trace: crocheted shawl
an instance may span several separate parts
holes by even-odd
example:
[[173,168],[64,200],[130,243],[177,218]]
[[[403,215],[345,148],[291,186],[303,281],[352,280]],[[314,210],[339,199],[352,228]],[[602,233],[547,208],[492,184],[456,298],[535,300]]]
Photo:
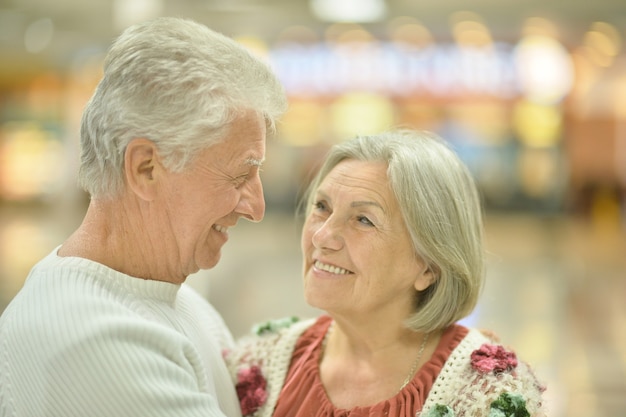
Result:
[[[514,353],[497,344],[476,329],[469,329],[469,333],[452,352],[434,383],[421,411],[415,417],[542,417],[546,415],[542,401],[542,393],[545,389],[538,381],[529,365],[517,359]],[[314,323],[315,319],[300,321],[293,319],[270,322],[256,328],[255,334],[242,338],[235,349],[224,354],[240,399],[243,416],[271,417],[284,383],[296,342],[302,333]]]

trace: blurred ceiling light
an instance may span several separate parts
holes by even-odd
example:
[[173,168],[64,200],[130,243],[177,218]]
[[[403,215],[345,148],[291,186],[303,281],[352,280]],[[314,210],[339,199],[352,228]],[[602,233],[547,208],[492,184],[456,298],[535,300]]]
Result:
[[343,38],[344,33],[362,30],[364,29],[361,25],[353,23],[335,23],[327,27],[324,34],[326,42],[332,43],[333,42],[339,42],[340,39]]
[[387,14],[386,4],[384,0],[310,0],[310,8],[314,15],[320,20],[332,22],[372,22],[382,20]]
[[459,45],[484,46],[492,44],[492,39],[489,31],[485,25],[481,23],[473,21],[464,21],[456,23],[453,29],[453,34],[456,41]]
[[370,43],[375,42],[375,38],[372,34],[367,31],[363,29],[352,29],[354,30],[349,30],[342,33],[335,40],[340,43]]
[[430,31],[417,20],[411,17],[403,16],[391,21],[388,26],[389,30],[390,38],[393,42],[419,46],[425,46],[433,43],[434,39]]
[[454,26],[456,24],[465,20],[472,20],[478,22],[483,22],[483,18],[477,13],[465,10],[461,10],[450,15],[450,25]]
[[162,12],[164,7],[163,0],[114,0],[112,5],[113,7],[113,21],[114,25],[118,30],[122,30],[130,25],[158,17]]
[[595,64],[601,67],[609,67],[613,62],[615,58],[619,53],[621,48],[621,37],[618,31],[610,24],[603,22],[595,22],[590,29],[585,35],[583,42],[583,48],[587,57]]
[[615,54],[617,55],[621,46],[622,39],[619,31],[612,25],[608,23],[604,22],[594,22],[591,27],[591,31],[599,32],[606,36],[615,46]]
[[24,42],[26,50],[30,53],[38,53],[44,50],[50,43],[53,37],[54,31],[54,26],[52,20],[49,18],[43,18],[32,23],[28,26],[24,35]]
[[524,23],[522,30],[522,37],[531,36],[543,36],[547,37],[558,38],[559,32],[555,24],[551,21],[545,18],[539,17],[532,17],[527,19]]
[[602,39],[598,42],[599,39],[591,40],[590,38],[596,37],[597,38],[599,37],[597,32],[586,33],[585,39],[586,38],[585,44],[583,46],[583,54],[594,66],[606,68],[610,67],[614,60],[614,56],[607,54],[598,47],[598,43],[604,42],[604,39]]
[[541,36],[527,36],[518,43],[515,49],[515,59],[522,89],[527,98],[540,103],[556,103],[563,99],[571,90],[573,83],[573,64],[570,56],[561,43],[552,38]]
[[480,15],[473,12],[461,11],[452,14],[449,19],[452,27],[453,36],[458,44],[470,46],[484,46],[492,44],[492,38],[489,30]]

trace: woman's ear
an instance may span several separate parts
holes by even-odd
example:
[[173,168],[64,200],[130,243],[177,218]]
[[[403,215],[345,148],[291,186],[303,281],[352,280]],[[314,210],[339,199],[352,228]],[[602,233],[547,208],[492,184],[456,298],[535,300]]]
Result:
[[154,199],[156,191],[157,175],[160,165],[157,159],[157,151],[155,143],[145,138],[137,138],[130,141],[125,151],[124,160],[125,176],[128,188],[143,200],[150,201]]
[[419,292],[423,291],[432,285],[435,281],[437,279],[438,273],[433,271],[436,269],[430,266],[427,266],[419,275],[415,281],[414,288]]

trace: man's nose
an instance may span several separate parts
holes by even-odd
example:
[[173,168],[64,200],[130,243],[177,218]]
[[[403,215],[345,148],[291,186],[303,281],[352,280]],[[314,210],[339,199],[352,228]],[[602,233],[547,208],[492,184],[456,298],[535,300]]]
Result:
[[262,183],[259,176],[250,179],[244,186],[237,211],[242,214],[247,219],[254,222],[258,222],[263,219],[265,211],[265,203]]

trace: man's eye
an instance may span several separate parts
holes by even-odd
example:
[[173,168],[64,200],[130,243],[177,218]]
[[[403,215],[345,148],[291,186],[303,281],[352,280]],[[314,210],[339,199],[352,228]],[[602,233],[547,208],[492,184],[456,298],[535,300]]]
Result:
[[246,175],[242,175],[244,176],[241,176],[233,178],[233,183],[235,186],[235,188],[239,188],[244,185],[247,180],[248,176]]

